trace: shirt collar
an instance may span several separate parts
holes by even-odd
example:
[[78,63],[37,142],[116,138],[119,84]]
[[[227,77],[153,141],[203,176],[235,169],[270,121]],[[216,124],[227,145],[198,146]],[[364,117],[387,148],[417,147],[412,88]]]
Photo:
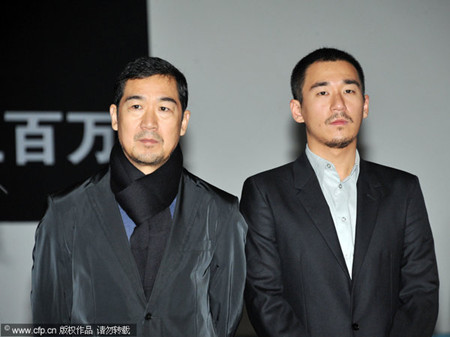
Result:
[[[324,180],[325,170],[333,169],[337,176],[336,168],[332,162],[326,160],[312,152],[307,143],[306,147],[305,152],[308,159],[318,179],[320,184],[322,184]],[[350,174],[344,181],[344,182],[350,179],[357,181],[359,175],[360,167],[360,158],[358,150],[356,150],[355,161],[354,165]]]

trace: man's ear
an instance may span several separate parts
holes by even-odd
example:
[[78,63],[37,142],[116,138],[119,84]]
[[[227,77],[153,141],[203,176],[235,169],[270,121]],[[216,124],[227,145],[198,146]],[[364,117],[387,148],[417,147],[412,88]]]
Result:
[[181,123],[180,134],[180,136],[184,136],[185,132],[186,133],[190,117],[190,113],[191,114],[189,110],[185,110],[183,116]]
[[110,115],[111,119],[111,126],[114,131],[117,131],[118,129],[118,115],[117,107],[115,104],[111,104],[109,110]]
[[302,113],[301,104],[298,100],[294,99],[293,98],[290,102],[290,107],[293,119],[298,123],[304,123],[304,119]]
[[369,109],[369,97],[368,95],[364,95],[364,99],[363,112],[363,118],[367,118],[368,117]]

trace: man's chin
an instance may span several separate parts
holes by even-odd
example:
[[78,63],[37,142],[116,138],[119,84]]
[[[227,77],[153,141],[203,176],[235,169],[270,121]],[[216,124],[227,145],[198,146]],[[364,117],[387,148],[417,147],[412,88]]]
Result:
[[133,161],[140,165],[151,166],[155,166],[157,167],[162,165],[166,160],[162,155],[151,155],[145,154],[147,155],[139,155],[132,157]]
[[354,142],[355,138],[349,138],[345,139],[334,139],[330,141],[324,144],[330,148],[333,148],[342,149],[347,147]]

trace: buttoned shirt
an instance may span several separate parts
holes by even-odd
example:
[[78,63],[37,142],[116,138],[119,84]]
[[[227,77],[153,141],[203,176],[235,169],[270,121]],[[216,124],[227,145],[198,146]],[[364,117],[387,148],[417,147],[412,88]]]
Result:
[[352,276],[352,271],[356,226],[357,194],[357,182],[359,174],[359,169],[360,159],[358,151],[356,151],[355,162],[350,174],[343,180],[341,180],[335,166],[330,162],[320,157],[312,152],[307,145],[305,151],[308,159],[317,177],[323,194],[327,203],[333,220],[340,245],[347,267],[350,277]]

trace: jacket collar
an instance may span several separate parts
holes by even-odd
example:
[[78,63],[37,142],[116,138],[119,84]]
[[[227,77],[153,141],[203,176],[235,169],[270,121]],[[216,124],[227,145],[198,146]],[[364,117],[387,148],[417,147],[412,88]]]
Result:
[[97,217],[97,223],[103,231],[112,249],[115,253],[120,265],[128,276],[129,281],[137,292],[143,306],[145,305],[145,296],[137,267],[133,256],[130,249],[128,240],[118,205],[110,186],[110,172],[109,169],[105,175],[91,186],[87,191],[89,197],[93,208]]
[[388,193],[388,189],[383,184],[377,175],[373,171],[369,162],[361,160],[361,170],[357,185],[357,215],[356,232],[354,256],[352,275],[353,280],[357,279],[362,264],[369,248],[372,234],[377,222],[377,218],[380,201]]

